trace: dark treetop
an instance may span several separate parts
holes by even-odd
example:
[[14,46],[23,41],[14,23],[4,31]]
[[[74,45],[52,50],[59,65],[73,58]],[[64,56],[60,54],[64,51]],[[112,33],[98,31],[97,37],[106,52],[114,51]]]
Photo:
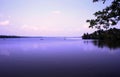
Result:
[[[111,26],[116,25],[120,20],[120,0],[113,0],[111,4],[112,5],[107,6],[107,7],[100,11],[95,12],[94,15],[96,18],[96,19],[87,20],[88,23],[89,21],[90,25],[91,26],[88,26],[93,28],[94,27],[100,29],[101,29],[101,26],[106,29],[107,29]],[[93,2],[102,1],[103,1],[104,4],[106,0],[93,0]]]

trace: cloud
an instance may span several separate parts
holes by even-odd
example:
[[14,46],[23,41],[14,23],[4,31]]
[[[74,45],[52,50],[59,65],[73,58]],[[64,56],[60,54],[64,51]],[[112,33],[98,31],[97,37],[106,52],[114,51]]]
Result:
[[0,15],[0,19],[2,17],[1,13]]
[[1,18],[0,22],[0,26],[6,26],[10,24],[10,20],[8,20],[12,17],[11,16],[5,15],[1,13],[0,14],[0,20]]
[[12,17],[9,15],[5,15],[1,13],[0,14],[0,18],[7,18],[7,19]]
[[8,16],[8,18],[11,18],[11,16]]
[[34,26],[32,26],[24,24],[22,27],[22,29],[27,30],[32,30],[37,31],[38,29],[38,27]]
[[0,26],[5,26],[10,24],[10,21],[8,20],[4,20],[6,21],[0,21]]
[[52,14],[61,14],[61,11],[57,10],[53,11],[52,10]]

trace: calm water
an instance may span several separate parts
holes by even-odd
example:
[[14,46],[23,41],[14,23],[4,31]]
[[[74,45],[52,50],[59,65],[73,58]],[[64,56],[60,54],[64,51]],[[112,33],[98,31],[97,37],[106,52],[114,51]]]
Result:
[[120,77],[120,43],[105,43],[105,42],[89,40],[75,39],[70,38],[65,40],[61,38],[57,39],[58,38],[51,39],[29,38],[21,38],[17,39],[0,39],[0,77]]

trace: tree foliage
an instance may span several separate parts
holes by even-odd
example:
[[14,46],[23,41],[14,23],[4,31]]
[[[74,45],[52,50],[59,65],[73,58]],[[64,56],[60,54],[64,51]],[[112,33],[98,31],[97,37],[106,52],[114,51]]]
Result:
[[106,0],[93,0],[93,2],[103,1],[104,4]]
[[83,39],[93,39],[106,40],[120,40],[120,29],[115,28],[111,28],[108,30],[98,30],[90,34],[87,33],[82,36]]
[[[90,26],[88,26],[93,28],[94,27],[100,29],[101,29],[101,26],[106,29],[107,29],[111,26],[113,26],[117,24],[120,20],[120,0],[113,0],[110,6],[108,6],[102,10],[100,11],[95,12],[94,15],[96,18],[97,19],[86,20],[88,21],[85,21],[90,23]],[[103,1],[104,4],[106,0],[93,0],[93,2]]]

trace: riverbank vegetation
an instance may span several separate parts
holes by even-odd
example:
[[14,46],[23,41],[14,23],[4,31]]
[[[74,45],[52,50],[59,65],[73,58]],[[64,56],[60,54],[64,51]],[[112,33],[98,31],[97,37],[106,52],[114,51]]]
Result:
[[120,29],[115,28],[111,28],[108,30],[98,30],[90,34],[87,33],[83,34],[82,38],[85,39],[93,39],[106,40],[106,39],[109,40],[120,40]]

